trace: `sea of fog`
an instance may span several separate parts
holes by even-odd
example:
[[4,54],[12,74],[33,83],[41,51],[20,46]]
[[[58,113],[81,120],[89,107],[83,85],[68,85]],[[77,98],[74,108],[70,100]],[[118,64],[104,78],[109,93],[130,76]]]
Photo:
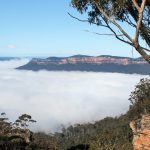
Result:
[[59,130],[62,125],[67,125],[79,123],[92,122],[99,120],[107,116],[117,116],[127,111],[130,103],[128,99],[131,92],[140,79],[148,76],[138,75],[133,75],[114,73],[106,73],[84,72],[55,72],[41,71],[37,72],[29,71],[15,70],[14,68],[27,63],[30,60],[24,59],[15,59],[17,60],[4,61],[0,61],[0,112],[6,112],[10,119],[13,120],[19,115],[25,113],[32,115],[33,119],[34,119],[38,122],[31,126],[32,130],[37,131],[37,130],[44,131],[50,131],[50,132]]

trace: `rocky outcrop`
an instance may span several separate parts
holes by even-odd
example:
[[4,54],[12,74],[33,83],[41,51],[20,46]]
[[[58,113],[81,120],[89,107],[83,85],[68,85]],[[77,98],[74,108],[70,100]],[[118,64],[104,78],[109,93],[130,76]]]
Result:
[[26,70],[39,71],[39,70],[58,71],[74,71],[101,72],[121,73],[131,74],[135,73],[138,74],[149,75],[150,73],[150,65],[145,61],[141,58],[138,58],[134,59],[126,57],[108,56],[92,56],[78,55],[74,55],[76,56],[66,57],[50,57],[45,59],[41,59],[39,58],[33,59],[28,63],[24,65],[17,68],[15,69]]
[[94,56],[78,55],[74,55],[76,56],[64,57],[50,57],[46,59],[33,59],[31,62],[31,63],[36,64],[42,65],[45,64],[45,65],[52,64],[62,65],[67,64],[74,64],[81,63],[94,64],[98,64],[109,63],[125,65],[134,64],[146,64],[147,62],[142,59],[136,58],[138,59],[134,59],[126,57],[107,56],[103,55],[105,56]]
[[130,126],[133,132],[133,144],[134,150],[150,150],[150,115],[143,115],[141,119],[138,119],[130,122]]
[[14,129],[12,130],[8,133],[4,133],[2,134],[1,132],[0,137],[0,150],[24,150],[32,144],[32,134],[33,134],[30,130],[26,129],[21,129],[17,128],[19,129]]
[[13,136],[14,137],[20,138],[25,141],[25,143],[29,143],[32,142],[32,137],[33,133],[28,129],[13,129],[15,130],[11,130],[13,131],[5,136],[7,136],[11,139],[12,138],[13,140]]

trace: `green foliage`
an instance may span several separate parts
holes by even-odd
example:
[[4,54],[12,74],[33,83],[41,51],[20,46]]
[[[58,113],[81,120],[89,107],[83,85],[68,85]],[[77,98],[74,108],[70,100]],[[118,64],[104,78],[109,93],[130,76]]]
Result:
[[136,85],[135,89],[131,94],[129,99],[131,103],[128,114],[130,119],[142,118],[140,117],[144,114],[146,114],[150,113],[150,79],[146,79],[148,78],[144,79],[141,79],[139,83]]
[[[134,23],[137,21],[138,17],[138,13],[132,1],[130,0],[93,0],[71,0],[71,4],[73,8],[77,9],[80,13],[87,13],[89,23],[97,23],[95,24],[100,25],[104,24],[105,21],[109,22],[109,21],[105,19],[102,13],[101,14],[95,4],[95,1],[102,7],[104,11],[109,17],[122,22],[126,23],[131,26],[134,26]],[[150,7],[150,2],[147,2],[146,4],[146,8],[144,12],[144,18],[145,22],[143,22],[145,27],[148,29],[149,29],[150,17],[149,19]],[[139,6],[141,5],[141,1],[137,1],[137,2]],[[148,35],[150,31],[148,30],[147,36]],[[132,16],[132,20],[131,18]]]
[[[127,10],[129,3],[131,6],[131,2],[130,2],[126,0],[114,0],[116,1],[108,0],[99,0],[99,4],[104,7],[103,8],[103,9],[109,16],[110,17],[115,17],[115,19],[123,21],[123,20],[127,19],[127,15],[129,15],[129,12]],[[73,0],[71,1],[72,7],[73,7],[77,9],[80,13],[85,13],[87,12],[89,18],[89,22],[92,21],[91,24],[94,20],[99,26],[99,22],[103,21],[103,16],[99,11],[95,5],[95,4],[94,0]]]

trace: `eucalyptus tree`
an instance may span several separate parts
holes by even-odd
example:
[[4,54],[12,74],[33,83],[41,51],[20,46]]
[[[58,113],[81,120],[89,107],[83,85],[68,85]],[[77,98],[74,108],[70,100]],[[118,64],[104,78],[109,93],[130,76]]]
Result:
[[[113,35],[119,40],[135,48],[138,53],[149,63],[150,63],[150,55],[149,57],[150,47],[150,1],[148,0],[71,0],[71,4],[76,10],[82,14],[87,14],[87,16],[86,20],[82,20],[73,16],[70,14],[71,16],[79,20],[84,22],[88,22],[91,24],[95,24],[101,27],[108,28],[111,32],[111,34],[105,34],[108,35]],[[143,46],[142,41],[143,40],[146,44],[146,46]],[[128,25],[128,28],[125,28],[126,25]]]

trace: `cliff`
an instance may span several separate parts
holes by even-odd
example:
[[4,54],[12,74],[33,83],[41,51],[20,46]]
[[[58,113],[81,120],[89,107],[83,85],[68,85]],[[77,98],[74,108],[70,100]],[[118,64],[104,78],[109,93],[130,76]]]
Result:
[[36,64],[40,64],[38,65],[45,64],[43,65],[54,64],[60,65],[69,64],[85,63],[88,64],[99,64],[110,63],[123,65],[136,64],[147,64],[147,62],[140,58],[134,59],[126,57],[109,56],[105,55],[99,56],[94,56],[78,55],[73,55],[75,56],[65,57],[50,57],[46,59],[35,59],[31,60],[31,63]]
[[134,150],[150,150],[150,115],[143,115],[142,118],[134,121],[130,122],[130,126],[133,132],[133,144]]
[[76,56],[66,57],[50,57],[46,59],[33,59],[27,64],[23,66],[18,67],[17,69],[28,70],[38,71],[39,70],[58,71],[83,71],[102,72],[112,72],[123,73],[132,74],[134,73],[139,74],[143,74],[145,75],[150,74],[150,65],[142,59],[141,58],[131,59],[133,58],[123,57],[109,56],[105,55],[101,56],[95,56],[75,55]]

